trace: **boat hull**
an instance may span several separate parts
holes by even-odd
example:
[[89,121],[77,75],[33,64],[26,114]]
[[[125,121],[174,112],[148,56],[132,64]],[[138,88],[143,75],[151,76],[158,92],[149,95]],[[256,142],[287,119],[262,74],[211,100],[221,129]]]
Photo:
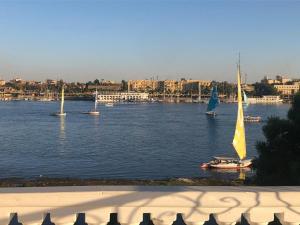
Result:
[[237,159],[230,159],[220,160],[216,159],[210,162],[201,164],[201,168],[221,169],[236,169],[247,168],[252,166],[252,160],[250,159],[241,160]]
[[247,122],[261,122],[261,117],[257,116],[246,116],[245,118],[244,116],[244,121]]
[[61,117],[66,116],[66,113],[55,113],[51,115],[55,116],[59,116],[57,117],[63,116]]
[[216,116],[216,112],[212,111],[207,112],[205,114],[209,116],[215,117]]
[[87,114],[95,116],[99,116],[100,114],[100,112],[96,111],[90,111],[92,112],[88,112]]

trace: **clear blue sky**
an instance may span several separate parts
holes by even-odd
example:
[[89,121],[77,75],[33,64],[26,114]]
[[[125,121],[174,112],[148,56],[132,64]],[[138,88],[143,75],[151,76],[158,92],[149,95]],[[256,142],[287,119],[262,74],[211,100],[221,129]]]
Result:
[[181,77],[198,79],[235,80],[235,71],[238,52],[241,52],[242,70],[248,74],[248,81],[254,81],[259,80],[265,75],[289,74],[294,77],[300,77],[300,1],[225,1],[175,0],[101,0],[97,1],[87,0],[78,1],[38,0],[33,1],[19,0],[0,1],[0,76],[5,79],[9,79],[15,76],[20,76],[25,79],[43,80],[48,77],[53,79],[60,78],[70,81],[85,81],[99,78],[115,80],[128,79],[141,79],[159,76],[159,79],[176,79]]

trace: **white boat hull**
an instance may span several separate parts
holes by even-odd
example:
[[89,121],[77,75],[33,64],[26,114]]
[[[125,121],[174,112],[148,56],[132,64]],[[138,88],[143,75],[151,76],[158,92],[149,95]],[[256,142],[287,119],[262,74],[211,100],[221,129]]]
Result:
[[66,116],[66,113],[53,113],[55,114],[51,114],[54,116]]
[[245,116],[244,119],[245,122],[261,122],[261,117],[257,116]]
[[96,111],[91,111],[86,114],[97,116],[100,115],[100,112]]
[[216,112],[212,111],[207,112],[205,114],[209,116],[214,116],[212,117],[216,116]]
[[238,163],[226,163],[214,164],[210,165],[210,168],[223,169],[233,169],[246,168],[251,166],[252,165],[252,161],[250,160],[243,160]]
[[237,169],[251,167],[252,165],[252,161],[251,159],[239,160],[240,159],[226,158],[216,157],[215,159],[207,163],[203,163],[201,166],[201,168],[205,168],[220,169]]

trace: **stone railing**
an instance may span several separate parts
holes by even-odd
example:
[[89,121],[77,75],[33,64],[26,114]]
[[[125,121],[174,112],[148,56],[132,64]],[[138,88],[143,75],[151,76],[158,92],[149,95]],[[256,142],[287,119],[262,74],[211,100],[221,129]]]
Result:
[[300,187],[228,187],[224,186],[214,187],[203,186],[199,187],[189,186],[162,186],[158,187],[150,186],[88,186],[83,187],[49,187],[27,188],[0,188],[0,225],[21,223],[25,225],[47,224],[64,225],[79,224],[81,219],[83,224],[96,225],[102,225],[119,223],[131,225],[146,224],[151,220],[154,225],[170,225],[175,224],[183,220],[187,225],[201,225],[206,221],[213,220],[220,225],[229,225],[243,220],[250,224],[267,224],[275,219],[282,224],[296,225],[300,224]]

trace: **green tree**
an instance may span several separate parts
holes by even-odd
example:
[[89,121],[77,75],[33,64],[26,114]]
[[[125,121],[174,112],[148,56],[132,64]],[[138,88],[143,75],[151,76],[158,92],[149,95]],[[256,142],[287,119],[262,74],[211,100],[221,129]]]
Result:
[[300,93],[297,93],[294,98],[292,105],[289,111],[287,119],[281,119],[277,117],[269,118],[267,123],[263,128],[264,135],[267,140],[257,143],[258,157],[254,162],[254,166],[256,169],[256,175],[255,180],[257,184],[264,185],[300,185]]
[[122,84],[121,89],[123,91],[127,91],[128,89],[128,82],[127,82],[124,80],[122,80],[121,83]]
[[254,86],[254,92],[252,94],[255,96],[272,95],[278,95],[278,93],[275,87],[269,84],[265,83],[255,83]]

